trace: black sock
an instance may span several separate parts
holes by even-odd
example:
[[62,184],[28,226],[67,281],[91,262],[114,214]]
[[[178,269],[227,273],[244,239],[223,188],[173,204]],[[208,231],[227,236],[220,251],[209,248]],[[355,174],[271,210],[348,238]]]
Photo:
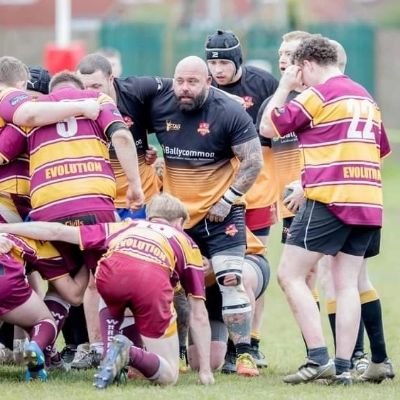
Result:
[[371,361],[375,363],[380,363],[384,361],[387,357],[385,341],[383,328],[382,315],[380,300],[378,299],[370,302],[365,303],[361,305],[361,314],[364,325],[368,335],[370,344],[371,352]]
[[349,371],[351,364],[350,360],[346,360],[341,358],[335,358],[334,363],[335,361],[336,375],[340,375],[344,372],[345,372]]
[[335,349],[336,351],[336,313],[332,313],[328,314],[328,317],[331,330],[334,344]]
[[227,346],[227,353],[236,355],[236,348],[234,344],[231,339],[228,339]]
[[362,320],[361,318],[360,323],[357,338],[355,346],[353,353],[353,356],[357,354],[360,355],[365,353],[364,350],[364,325]]
[[238,343],[236,346],[236,352],[238,356],[244,353],[250,353],[251,349],[251,348],[250,344],[246,343]]
[[260,339],[257,339],[253,337],[251,337],[251,341],[250,343],[251,347],[255,349],[259,349],[259,347]]

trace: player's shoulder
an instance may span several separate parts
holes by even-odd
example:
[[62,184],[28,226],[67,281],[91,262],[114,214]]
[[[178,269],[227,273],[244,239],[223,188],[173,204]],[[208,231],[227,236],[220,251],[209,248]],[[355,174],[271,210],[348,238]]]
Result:
[[273,82],[277,82],[276,78],[269,72],[264,69],[255,66],[249,65],[244,65],[243,67],[242,65],[243,73],[244,75],[251,79],[251,78],[256,79],[262,82],[266,82],[268,83]]

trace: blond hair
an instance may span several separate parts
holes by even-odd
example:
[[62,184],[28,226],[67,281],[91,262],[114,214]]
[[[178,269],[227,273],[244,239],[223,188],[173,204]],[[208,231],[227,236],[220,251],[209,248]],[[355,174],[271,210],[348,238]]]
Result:
[[285,41],[302,40],[309,38],[312,34],[308,32],[299,30],[294,30],[296,31],[291,31],[287,33],[282,36],[282,40]]
[[188,220],[189,216],[186,206],[177,198],[167,193],[163,193],[154,195],[146,207],[146,213],[147,219],[151,220],[153,218],[160,218],[164,219],[169,222],[171,222],[180,218],[184,221]]
[[17,85],[18,82],[24,81],[28,81],[30,77],[30,73],[28,68],[23,62],[18,59],[14,57],[8,56],[4,56],[0,58],[0,83],[1,83],[9,87],[13,87]]

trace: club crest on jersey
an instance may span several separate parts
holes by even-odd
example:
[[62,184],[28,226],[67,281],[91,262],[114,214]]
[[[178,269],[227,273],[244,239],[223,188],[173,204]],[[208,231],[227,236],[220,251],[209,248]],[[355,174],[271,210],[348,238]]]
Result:
[[133,119],[132,121],[131,117],[127,116],[123,116],[123,119],[128,128],[132,127],[134,124]]
[[253,98],[250,96],[244,96],[243,99],[245,104],[244,105],[246,109],[247,109],[253,106],[254,105]]
[[234,236],[238,233],[238,229],[236,228],[235,224],[231,224],[225,228],[225,234],[232,237]]
[[210,133],[209,126],[209,124],[205,122],[200,122],[198,129],[197,128],[198,133],[199,133],[203,136]]
[[169,120],[166,120],[166,130],[167,132],[172,131],[179,131],[181,128],[181,124],[175,123]]

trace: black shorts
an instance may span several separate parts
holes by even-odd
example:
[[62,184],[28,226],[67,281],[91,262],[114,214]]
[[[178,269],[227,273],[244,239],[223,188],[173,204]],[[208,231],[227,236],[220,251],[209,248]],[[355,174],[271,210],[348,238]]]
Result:
[[246,246],[245,210],[244,206],[240,205],[234,205],[228,215],[223,222],[211,222],[205,218],[191,228],[186,230],[186,232],[196,243],[199,247],[201,252],[205,257],[210,258],[217,253],[238,246]]
[[286,243],[304,248],[311,251],[333,256],[340,252],[356,256],[371,256],[379,253],[379,240],[375,243],[376,237],[381,227],[368,226],[346,225],[329,211],[325,204],[308,199],[296,215],[289,230]]
[[281,243],[286,243],[287,239],[287,236],[291,225],[293,221],[294,217],[292,216],[293,217],[289,217],[283,218],[282,228]]

